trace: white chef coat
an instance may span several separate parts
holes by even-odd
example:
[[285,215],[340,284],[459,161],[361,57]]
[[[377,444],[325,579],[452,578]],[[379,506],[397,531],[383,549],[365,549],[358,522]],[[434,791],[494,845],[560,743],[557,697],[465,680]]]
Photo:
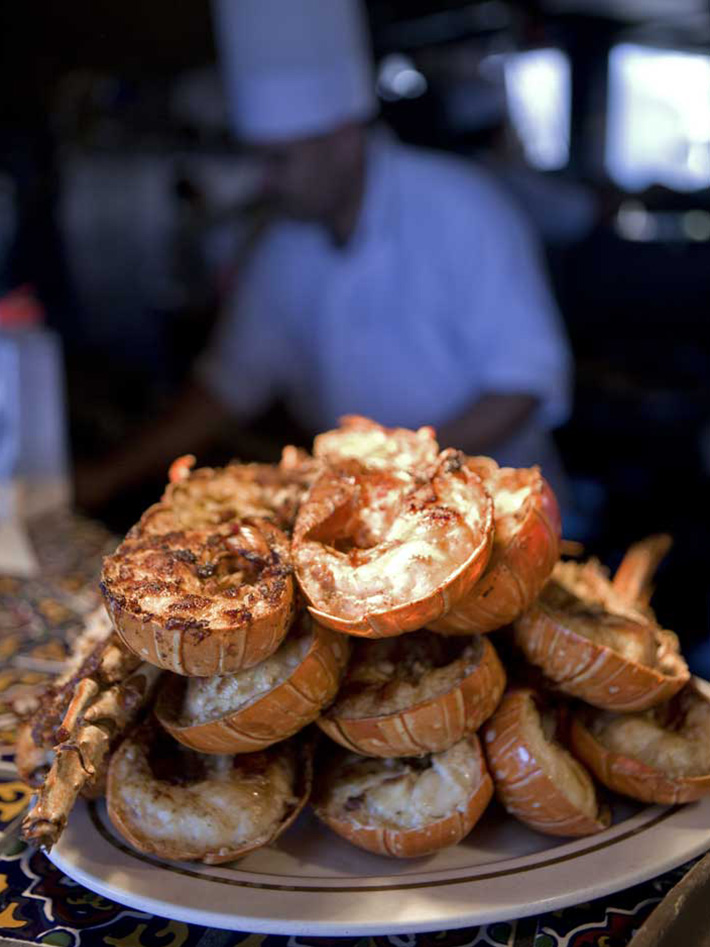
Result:
[[258,248],[198,367],[198,378],[241,419],[251,419],[279,394],[299,421],[314,431],[331,428],[344,413],[361,413],[387,425],[438,425],[462,415],[483,393],[528,393],[539,397],[539,410],[523,440],[530,445],[532,433],[560,424],[568,414],[570,358],[566,341],[529,226],[484,172],[456,158],[403,145],[383,129],[377,129],[369,142],[364,198],[359,220],[347,246],[337,247],[321,225],[286,220],[271,227]]

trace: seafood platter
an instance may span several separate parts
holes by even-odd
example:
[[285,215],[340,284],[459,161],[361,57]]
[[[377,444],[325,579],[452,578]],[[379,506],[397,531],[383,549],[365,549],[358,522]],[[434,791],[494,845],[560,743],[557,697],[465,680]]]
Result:
[[[425,867],[447,863],[448,879],[457,886],[457,910],[408,911],[369,924],[374,929],[421,930],[517,915],[560,903],[558,892],[478,910],[462,853],[482,838],[497,879],[516,852],[503,850],[516,831],[527,834],[519,868],[533,887],[537,851],[560,873],[576,852],[600,852],[611,838],[640,847],[638,821],[659,824],[686,804],[710,795],[710,687],[689,673],[675,634],[660,626],[651,607],[652,580],[671,540],[656,535],[633,545],[612,577],[597,561],[566,557],[556,498],[538,468],[501,468],[492,460],[438,447],[433,429],[390,429],[351,415],[315,439],[311,454],[287,446],[278,465],[232,463],[221,469],[197,468],[191,455],[173,463],[165,491],[104,562],[101,585],[105,605],[75,644],[71,663],[23,723],[16,761],[22,777],[37,790],[22,833],[71,873],[81,847],[73,827],[91,811],[122,853],[140,865],[180,865],[180,878],[231,879],[233,893],[244,865],[268,866],[269,853],[289,852],[303,867],[332,850],[342,866],[357,865],[364,899],[399,890],[397,908],[380,900],[378,909],[396,913],[408,897],[445,888]],[[365,931],[367,925],[328,919],[273,920],[299,886],[272,883],[276,870],[252,873],[243,884],[254,904],[272,888],[272,922],[240,908],[239,920],[254,930]],[[678,862],[710,845],[708,805],[697,818],[673,815],[698,830],[667,858]],[[642,878],[638,868],[591,887],[597,894]],[[120,898],[129,871],[107,883],[108,869],[96,889]],[[316,865],[320,891],[348,892]],[[646,877],[668,865],[659,853],[645,865]],[[194,919],[199,915],[179,903],[172,916]],[[493,819],[503,842],[488,845]],[[229,919],[212,913],[209,922],[230,927]],[[125,902],[157,908],[133,894]]]

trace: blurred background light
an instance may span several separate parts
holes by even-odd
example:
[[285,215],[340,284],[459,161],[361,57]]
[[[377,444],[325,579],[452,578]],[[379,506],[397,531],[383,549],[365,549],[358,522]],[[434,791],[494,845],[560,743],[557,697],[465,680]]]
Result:
[[608,118],[605,165],[614,182],[627,190],[634,191],[656,184],[684,191],[696,190],[710,185],[710,56],[702,53],[664,50],[624,42],[612,48],[609,59]]
[[568,56],[562,51],[552,47],[507,54],[502,57],[506,92],[510,117],[522,143],[526,158],[531,165],[541,170],[553,170],[565,167],[568,162],[571,107],[571,72]]
[[616,216],[616,231],[624,239],[636,241],[651,241],[657,236],[657,226],[653,216],[648,211],[641,201],[627,200],[621,204]]
[[697,209],[686,212],[683,216],[682,223],[683,230],[686,236],[691,240],[701,242],[710,240],[710,212],[704,210]]
[[425,77],[416,67],[413,61],[408,57],[397,52],[384,57],[379,66],[377,81],[377,94],[386,101],[396,101],[402,99],[413,99],[422,96],[427,90],[428,85]]

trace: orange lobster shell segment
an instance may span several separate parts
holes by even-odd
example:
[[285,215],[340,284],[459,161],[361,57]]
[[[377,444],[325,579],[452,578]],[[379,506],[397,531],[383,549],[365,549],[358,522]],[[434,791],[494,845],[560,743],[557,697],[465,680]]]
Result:
[[670,805],[695,801],[710,793],[710,687],[704,682],[695,679],[668,705],[641,714],[615,715],[596,712],[582,707],[573,715],[570,731],[570,744],[573,751],[602,784],[615,791],[644,802]]
[[[403,679],[398,681],[396,676],[407,660],[406,654],[397,654],[416,639],[418,645],[426,643],[427,632],[417,632],[402,639],[388,639],[361,643],[360,651],[379,651],[386,665],[394,669],[394,677],[389,682],[377,681],[348,700],[348,683],[341,692],[344,698],[337,701],[317,722],[318,726],[334,740],[349,749],[367,756],[380,757],[416,756],[444,750],[476,730],[493,713],[501,698],[505,685],[505,671],[491,643],[486,638],[476,638],[445,666],[423,673],[415,687]],[[420,671],[421,661],[415,660],[415,673]],[[396,709],[388,710],[387,696]],[[409,692],[413,695],[412,703],[406,704]],[[356,679],[351,686],[363,688]],[[378,704],[378,709],[373,712],[371,704]]]
[[584,836],[601,831],[611,823],[608,810],[599,808],[592,780],[580,764],[575,760],[545,732],[536,693],[528,689],[517,689],[507,694],[496,712],[483,727],[483,739],[497,794],[508,812],[538,831],[555,836]]
[[[173,677],[168,680],[158,697],[156,713],[162,726],[180,743],[204,753],[248,753],[263,749],[294,734],[312,722],[332,700],[337,692],[349,655],[349,641],[341,635],[319,625],[306,614],[301,618],[297,645],[302,640],[307,649],[304,656],[293,670],[284,670],[285,676],[271,688],[231,710],[226,705],[222,714],[199,721],[185,721],[180,712],[185,689],[193,685],[183,678]],[[274,664],[296,633],[292,630],[283,646],[268,660]],[[234,677],[248,677],[260,670],[258,666],[241,672]]]
[[465,467],[463,455],[451,450],[442,452],[434,468],[425,473],[393,468],[372,468],[353,460],[325,469],[301,507],[294,530],[293,553],[297,577],[316,620],[342,632],[369,637],[388,637],[421,628],[445,614],[478,580],[488,561],[492,540],[492,503],[479,478]]
[[192,860],[212,864],[229,862],[273,841],[291,825],[308,801],[312,785],[312,747],[307,743],[285,742],[261,752],[239,756],[204,756],[174,745],[159,728],[148,722],[127,738],[111,759],[108,776],[107,807],[110,819],[122,836],[141,852],[175,860]]
[[494,501],[494,524],[495,532],[491,558],[481,579],[448,613],[432,625],[433,629],[449,634],[488,633],[514,621],[531,605],[549,577],[560,555],[561,519],[554,494],[537,467],[528,469],[500,468],[489,458],[470,458],[468,467],[479,475]]
[[117,631],[128,648],[145,661],[182,675],[206,677],[233,672],[260,662],[278,648],[291,623],[294,609],[294,589],[288,537],[268,520],[253,519],[214,526],[158,533],[143,529],[140,522],[113,554],[105,559],[101,585],[105,601]]
[[314,457],[332,464],[351,459],[356,459],[371,466],[386,467],[397,466],[402,468],[423,470],[436,463],[439,451],[433,427],[423,427],[415,431],[403,428],[387,428],[367,418],[357,415],[348,415],[341,418],[339,428],[315,436],[313,447]]
[[[473,734],[445,752],[431,757],[428,766],[413,769],[408,760],[370,760],[345,757],[327,772],[315,794],[314,807],[317,816],[335,832],[353,844],[372,853],[406,858],[422,856],[456,844],[469,834],[485,810],[493,794],[493,786],[478,739]],[[440,768],[452,772],[459,769],[459,779],[466,782],[449,808],[420,801],[430,787],[423,783],[435,784]],[[379,798],[370,805],[372,794],[379,794]],[[370,787],[360,792],[363,782]]]
[[545,676],[562,692],[577,697],[599,708],[627,712],[646,709],[668,700],[689,681],[689,671],[677,648],[675,636],[631,615],[618,615],[595,608],[551,600],[558,595],[552,582],[544,594],[515,624],[515,639],[528,661],[540,668]]

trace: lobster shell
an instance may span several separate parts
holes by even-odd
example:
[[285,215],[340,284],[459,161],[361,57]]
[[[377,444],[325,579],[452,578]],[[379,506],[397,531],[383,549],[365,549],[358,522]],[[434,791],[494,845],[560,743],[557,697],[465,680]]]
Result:
[[[289,540],[283,532],[267,520],[236,521],[205,528],[155,533],[141,525],[151,513],[150,509],[112,556],[105,558],[101,586],[109,613],[122,640],[141,659],[178,674],[207,677],[234,672],[258,663],[277,649],[291,624],[294,610],[294,582],[291,574]],[[199,576],[234,554],[255,564],[256,575],[251,585],[212,588]]]
[[[602,784],[619,793],[644,802],[670,805],[695,801],[710,793],[710,774],[695,776],[671,775],[630,755],[625,755],[608,749],[594,733],[588,724],[594,713],[583,708],[572,717],[570,728],[570,745],[573,752],[591,771]],[[710,700],[710,690],[704,681],[697,684],[695,680],[688,685],[689,691],[706,701]]]
[[[126,739],[112,758],[109,767],[107,790],[107,810],[111,822],[124,838],[139,851],[166,859],[199,861],[213,865],[231,861],[274,841],[294,822],[310,797],[313,779],[312,748],[309,742],[297,743],[289,741],[263,752],[236,758],[248,768],[255,761],[281,754],[295,753],[296,757],[295,777],[284,818],[269,830],[238,845],[212,848],[183,840],[152,837],[140,824],[140,811],[124,799],[122,790],[134,766],[135,754],[144,760],[149,753],[153,741],[171,739],[149,721]],[[209,799],[209,784],[200,783],[200,797]],[[180,825],[174,824],[175,832],[179,835]],[[160,794],[159,780],[156,792]],[[237,772],[236,759],[233,771]]]
[[627,712],[646,709],[668,700],[686,684],[690,675],[685,663],[675,646],[675,636],[631,616],[619,616],[619,623],[630,635],[649,636],[656,641],[658,654],[663,656],[662,667],[654,667],[631,660],[610,647],[573,630],[564,611],[548,605],[543,597],[515,622],[515,640],[531,663],[541,668],[545,676],[562,692],[579,698],[599,708]]
[[478,638],[472,643],[479,651],[466,667],[462,656],[455,663],[461,664],[459,680],[448,691],[393,713],[357,717],[339,713],[338,701],[317,721],[318,727],[334,740],[352,751],[374,757],[418,756],[428,753],[443,751],[477,729],[492,714],[499,702],[505,687],[505,671],[491,643],[486,638]]
[[[470,458],[468,467],[479,475],[494,501],[494,537],[491,558],[481,578],[466,595],[457,602],[449,612],[430,626],[445,634],[484,634],[511,623],[531,605],[549,577],[560,554],[561,526],[560,514],[554,494],[536,466],[529,469],[500,468],[490,458]],[[511,512],[506,511],[505,497],[524,490],[527,494],[519,508]]]
[[[436,466],[416,482],[419,498],[413,491],[404,503],[411,516],[418,517],[419,529],[415,542],[420,542],[426,524],[430,524],[442,534],[445,522],[464,521],[471,535],[471,550],[463,561],[453,562],[444,579],[425,592],[413,591],[397,602],[397,592],[390,593],[390,602],[371,604],[364,594],[359,598],[360,614],[354,617],[346,613],[341,606],[339,584],[323,562],[319,549],[331,549],[338,534],[347,535],[357,509],[360,483],[386,475],[380,470],[369,469],[355,460],[327,469],[316,482],[300,508],[294,531],[293,554],[299,584],[309,603],[309,610],[317,621],[340,632],[367,637],[388,637],[425,627],[446,613],[478,580],[488,562],[493,536],[492,503],[478,477],[466,469],[460,452],[449,450],[440,454]],[[408,565],[397,564],[398,574],[406,574],[414,567],[416,556],[412,555]],[[348,563],[348,554],[342,554],[339,564]],[[330,599],[324,604],[324,591],[327,587]]]
[[403,428],[387,428],[365,417],[357,415],[347,415],[340,418],[339,428],[316,435],[312,449],[316,459],[332,464],[348,459],[360,460],[372,466],[400,466],[404,468],[424,469],[436,464],[439,451],[433,427],[422,427],[415,431]]
[[456,844],[469,834],[487,807],[493,795],[493,786],[478,738],[471,734],[465,740],[468,753],[470,770],[477,778],[475,787],[462,809],[457,809],[442,818],[415,828],[401,828],[383,825],[368,825],[359,823],[353,813],[335,811],[327,805],[325,794],[328,782],[328,776],[316,790],[313,804],[317,817],[344,839],[359,847],[376,854],[406,858],[423,856]]
[[602,831],[610,825],[610,814],[607,808],[598,806],[593,818],[564,791],[562,774],[566,769],[570,779],[582,783],[588,802],[595,797],[595,790],[590,776],[577,761],[572,758],[562,746],[557,746],[545,739],[540,722],[539,697],[534,691],[525,688],[511,691],[504,698],[497,711],[484,726],[482,735],[497,794],[507,811],[526,824],[542,833],[556,836],[579,837]]
[[306,632],[311,635],[311,644],[303,659],[287,678],[266,693],[230,712],[204,722],[187,724],[180,721],[179,711],[186,683],[184,678],[170,677],[159,694],[156,706],[156,715],[163,728],[182,744],[204,753],[235,754],[254,752],[289,737],[313,721],[336,694],[349,656],[349,641],[341,635],[319,625],[306,614],[301,618]]

